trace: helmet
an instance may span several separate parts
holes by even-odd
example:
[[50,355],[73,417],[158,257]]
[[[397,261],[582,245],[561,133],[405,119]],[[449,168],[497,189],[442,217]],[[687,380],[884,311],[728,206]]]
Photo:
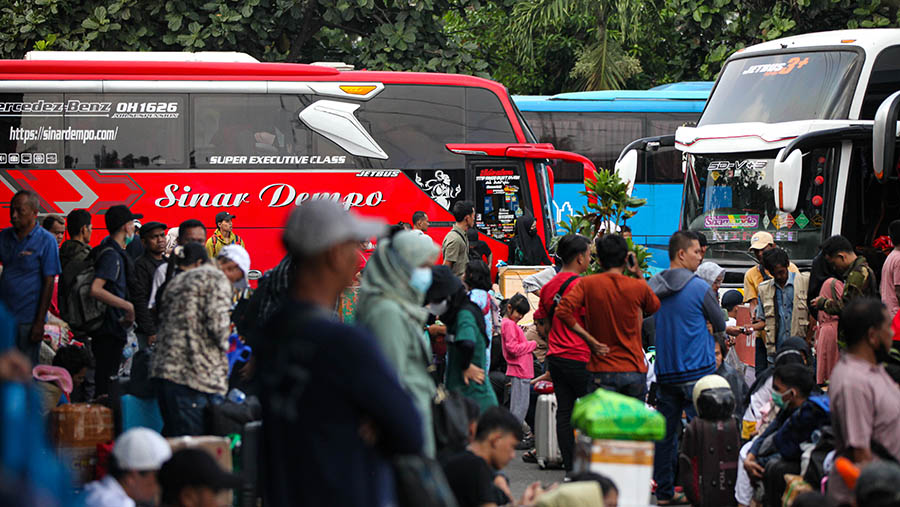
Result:
[[714,420],[720,420],[727,419],[731,416],[735,406],[735,396],[727,380],[719,375],[709,375],[700,379],[695,385],[692,394],[693,402],[696,412],[701,419]]

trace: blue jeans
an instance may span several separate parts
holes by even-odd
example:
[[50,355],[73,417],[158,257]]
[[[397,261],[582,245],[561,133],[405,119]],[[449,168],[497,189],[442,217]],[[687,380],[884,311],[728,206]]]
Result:
[[597,387],[635,398],[644,401],[646,397],[646,373],[636,372],[594,372],[594,382]]
[[666,437],[655,444],[654,468],[653,477],[657,485],[656,496],[658,500],[670,500],[674,494],[674,486],[677,460],[678,456],[679,436],[682,430],[682,412],[686,414],[689,422],[696,414],[692,400],[692,392],[696,381],[685,384],[658,384],[657,409],[666,418]]
[[223,396],[216,394],[204,393],[164,379],[156,378],[157,395],[164,424],[162,435],[166,437],[189,436],[205,435],[205,410],[208,405],[220,405],[224,400]]

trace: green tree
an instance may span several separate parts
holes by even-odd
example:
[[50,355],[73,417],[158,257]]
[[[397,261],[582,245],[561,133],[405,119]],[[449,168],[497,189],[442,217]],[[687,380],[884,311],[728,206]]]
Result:
[[487,62],[472,56],[476,46],[448,35],[445,29],[444,15],[451,10],[463,12],[479,0],[211,0],[204,3],[179,0],[8,0],[0,10],[0,21],[6,29],[0,33],[0,58],[20,58],[30,49],[164,51],[244,51],[264,61],[297,61],[340,60],[364,68],[383,70],[437,71],[486,75]]

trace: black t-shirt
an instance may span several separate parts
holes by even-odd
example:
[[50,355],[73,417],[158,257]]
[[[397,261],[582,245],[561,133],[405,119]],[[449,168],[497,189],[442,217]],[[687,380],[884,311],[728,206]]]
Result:
[[487,503],[502,505],[507,503],[506,495],[493,484],[494,472],[484,459],[467,450],[450,457],[444,462],[443,467],[447,481],[457,500],[459,507],[478,507]]

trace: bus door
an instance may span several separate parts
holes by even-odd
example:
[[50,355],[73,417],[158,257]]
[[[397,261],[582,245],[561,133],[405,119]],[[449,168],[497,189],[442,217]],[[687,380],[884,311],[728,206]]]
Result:
[[593,163],[583,156],[554,149],[552,144],[447,144],[447,149],[454,153],[466,155],[468,181],[473,182],[473,196],[476,209],[476,225],[487,237],[495,259],[507,258],[508,244],[515,231],[515,219],[529,212],[537,221],[538,235],[544,239],[545,249],[556,230],[549,205],[552,198],[553,173],[546,160],[561,160],[582,163],[585,178],[593,178],[595,171]]

